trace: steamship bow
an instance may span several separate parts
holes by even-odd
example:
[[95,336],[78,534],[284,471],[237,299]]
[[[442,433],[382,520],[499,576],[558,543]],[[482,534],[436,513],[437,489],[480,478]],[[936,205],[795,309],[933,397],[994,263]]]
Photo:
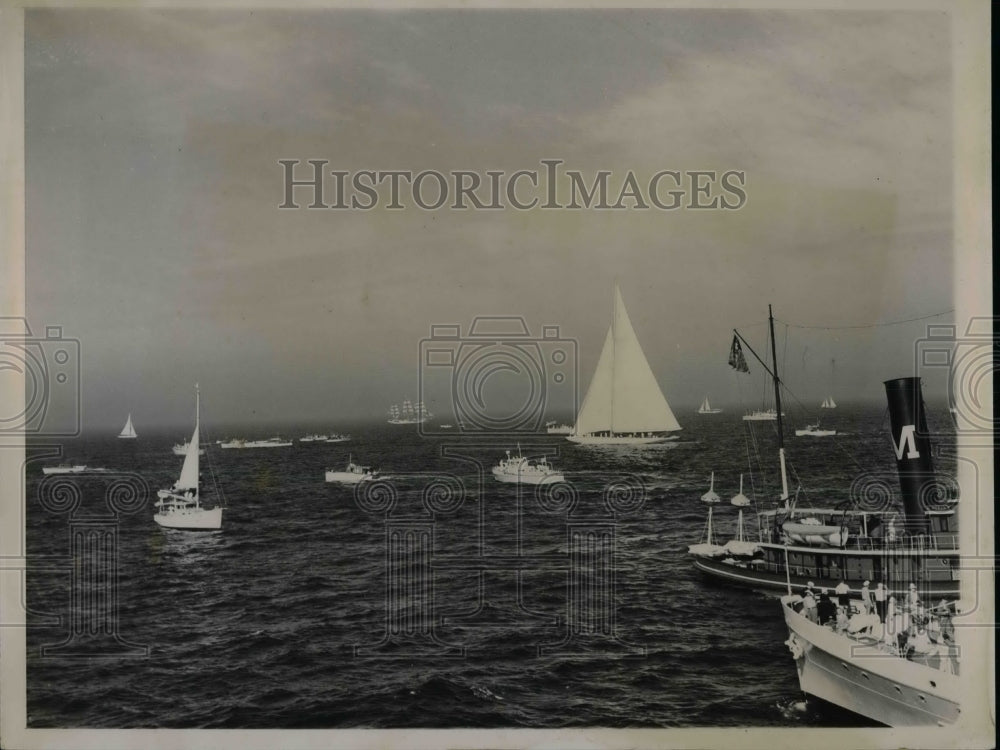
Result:
[[[688,548],[695,568],[712,579],[761,590],[804,590],[808,584],[832,589],[844,581],[856,597],[867,580],[873,589],[882,581],[889,592],[904,590],[913,582],[925,598],[959,598],[959,559],[956,499],[935,476],[930,443],[926,433],[919,379],[905,378],[886,383],[902,497],[901,510],[884,503],[874,509],[847,507],[849,498],[814,507],[802,507],[789,497],[782,420],[777,418],[778,454],[782,487],[777,507],[760,510],[756,515],[757,529],[745,537],[718,544],[713,535],[710,505],[706,539]],[[770,368],[735,330],[734,351],[739,350],[737,369],[747,371],[738,342],[743,342],[773,380],[777,414],[781,413],[781,382],[777,374],[773,319],[769,310],[771,360]],[[718,502],[707,494],[702,499],[709,503]],[[875,489],[887,494],[887,486]]]

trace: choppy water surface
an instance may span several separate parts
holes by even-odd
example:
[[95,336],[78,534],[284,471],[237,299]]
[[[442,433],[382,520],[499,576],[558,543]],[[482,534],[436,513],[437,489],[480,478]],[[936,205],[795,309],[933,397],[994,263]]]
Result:
[[[685,549],[702,535],[706,511],[698,500],[715,470],[715,490],[726,500],[738,490],[739,474],[758,450],[767,470],[752,477],[756,488],[775,481],[773,425],[757,425],[757,441],[749,441],[738,413],[711,415],[680,415],[685,428],[680,442],[664,447],[615,450],[582,448],[559,438],[525,443],[526,453],[551,448],[573,491],[540,493],[494,482],[487,470],[510,444],[486,440],[427,440],[412,427],[354,426],[350,444],[295,444],[292,448],[234,451],[211,446],[202,467],[206,485],[214,472],[228,504],[221,533],[197,534],[161,530],[152,522],[154,491],[176,480],[181,462],[169,449],[183,434],[144,434],[135,442],[94,434],[63,444],[67,459],[140,475],[153,490],[146,506],[117,520],[118,634],[124,641],[148,647],[148,655],[82,658],[40,650],[67,639],[72,559],[69,517],[39,504],[40,467],[53,459],[28,462],[27,538],[29,555],[28,708],[30,727],[311,727],[820,726],[860,724],[862,720],[811,701],[802,703],[776,597],[710,583],[692,569]],[[862,471],[893,472],[892,450],[880,406],[846,406],[827,419],[846,435],[825,439],[788,438],[794,478],[815,498],[844,499],[852,478]],[[323,482],[324,469],[345,464],[349,453],[389,474],[394,499],[374,493],[359,505],[352,489]],[[568,587],[573,528],[599,546],[586,559],[614,559],[614,603],[602,605],[600,580],[585,574]],[[433,635],[385,642],[389,595],[400,614],[433,613]],[[403,579],[419,564],[433,571],[433,591],[404,588],[387,595],[387,566]],[[82,499],[74,520],[104,508],[105,482],[79,479]],[[716,510],[717,528],[728,534],[735,525],[735,510],[723,503]],[[394,557],[386,552],[391,529],[415,528]],[[572,638],[581,619],[598,637]],[[285,435],[305,435],[311,428],[285,429]],[[532,559],[517,573],[518,554]]]

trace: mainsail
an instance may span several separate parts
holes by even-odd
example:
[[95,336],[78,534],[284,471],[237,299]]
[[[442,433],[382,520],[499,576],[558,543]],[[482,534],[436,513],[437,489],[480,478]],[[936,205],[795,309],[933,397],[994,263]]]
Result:
[[189,442],[181,472],[180,477],[175,485],[175,490],[181,491],[190,489],[197,491],[199,484],[199,459],[200,447],[199,443],[200,401],[200,393],[196,388],[196,421],[193,434]]
[[614,309],[612,319],[594,375],[577,418],[575,434],[582,435],[599,432],[626,433],[668,432],[681,429],[660,388],[638,341],[616,282],[614,289]]
[[131,416],[131,412],[128,415],[127,421],[120,434],[119,435],[120,438],[136,438],[137,434],[132,423]]

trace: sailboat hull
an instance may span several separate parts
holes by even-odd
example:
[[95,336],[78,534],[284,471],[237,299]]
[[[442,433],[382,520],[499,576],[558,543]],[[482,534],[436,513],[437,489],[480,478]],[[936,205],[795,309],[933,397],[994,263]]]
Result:
[[643,445],[667,442],[678,440],[680,436],[670,436],[658,435],[647,437],[618,436],[570,435],[566,438],[572,442],[583,445]]
[[160,513],[154,514],[154,520],[160,527],[196,531],[205,531],[220,530],[222,522],[222,508],[216,508],[208,510],[199,508],[188,510],[180,510],[164,514]]

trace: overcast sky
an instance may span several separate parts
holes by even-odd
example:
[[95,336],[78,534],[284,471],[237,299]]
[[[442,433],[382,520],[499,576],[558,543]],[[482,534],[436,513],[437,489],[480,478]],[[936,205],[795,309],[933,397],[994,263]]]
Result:
[[[610,318],[613,281],[618,279],[635,328],[668,401],[675,406],[696,403],[708,392],[722,404],[752,406],[760,379],[737,381],[725,363],[734,326],[763,346],[768,302],[780,321],[807,326],[858,326],[921,316],[952,308],[951,49],[948,16],[936,12],[606,11],[170,11],[30,10],[26,13],[27,285],[29,318],[35,327],[58,324],[82,343],[85,426],[118,424],[130,410],[139,424],[189,421],[191,383],[200,381],[207,406],[218,421],[367,418],[416,393],[418,343],[436,323],[468,324],[475,315],[522,314],[534,330],[552,324],[579,343],[581,394],[592,374]],[[311,159],[345,170],[538,170],[542,159],[562,158],[565,168],[648,176],[661,169],[745,171],[747,203],[741,210],[610,211],[278,210],[284,191],[279,159]],[[812,330],[777,326],[787,382],[802,398],[881,399],[881,381],[911,373],[924,322],[879,329]]]

